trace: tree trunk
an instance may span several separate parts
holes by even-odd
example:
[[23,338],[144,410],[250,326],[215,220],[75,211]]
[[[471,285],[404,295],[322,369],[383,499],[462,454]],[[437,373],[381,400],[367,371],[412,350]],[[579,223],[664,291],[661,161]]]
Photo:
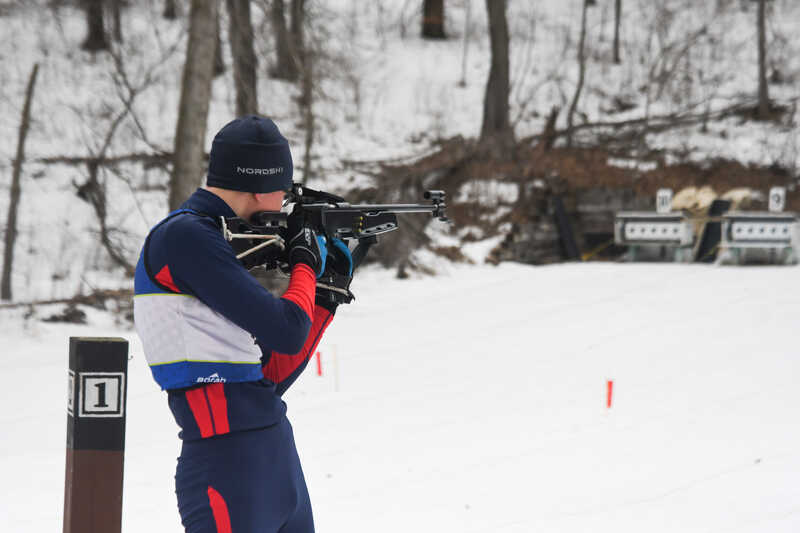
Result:
[[123,38],[122,33],[121,14],[122,4],[123,0],[112,0],[113,33],[114,40],[118,43],[123,43]]
[[216,41],[215,36],[215,26],[218,15],[218,0],[192,0],[189,27],[189,37],[183,74],[178,118],[176,130],[173,170],[169,193],[169,209],[174,210],[188,197],[201,182],[204,168],[204,147],[208,113],[211,94]]
[[24,161],[24,146],[30,123],[30,112],[34,89],[38,73],[39,64],[35,64],[31,73],[26,91],[25,101],[23,109],[16,154],[13,164],[11,188],[5,235],[5,243],[3,263],[2,281],[0,281],[0,298],[7,300],[12,300],[11,276],[13,263],[13,255],[16,237],[17,213],[21,192],[20,184],[22,168]]
[[81,47],[84,50],[95,52],[109,49],[109,45],[106,36],[104,25],[103,4],[103,0],[83,0],[83,5],[86,12],[87,20],[87,35]]
[[580,36],[577,54],[579,69],[579,74],[578,81],[572,101],[567,116],[567,147],[571,147],[572,143],[573,135],[572,131],[574,115],[581,94],[585,79],[585,70],[586,66],[585,51],[585,41],[587,18],[587,13],[589,4],[589,0],[584,0],[582,12]]
[[758,118],[762,120],[768,120],[770,113],[770,103],[768,89],[766,69],[766,0],[758,0],[758,15],[757,19],[758,27],[758,59],[759,63],[758,102]]
[[622,9],[621,4],[622,0],[615,0],[615,28],[614,32],[613,53],[613,60],[615,64],[621,64],[620,51],[619,52],[620,45],[620,35],[621,13]]
[[164,9],[162,14],[163,18],[170,20],[175,20],[178,16],[177,9],[176,0],[165,0]]
[[423,15],[421,37],[431,39],[445,39],[446,37],[444,30],[444,0],[424,0],[423,7]]
[[297,80],[297,71],[295,63],[292,56],[292,48],[284,14],[284,4],[283,0],[272,0],[272,19],[273,33],[275,37],[276,59],[276,64],[272,74],[276,78],[292,81]]
[[491,50],[491,66],[484,99],[483,120],[481,131],[481,139],[498,141],[501,147],[510,147],[513,142],[513,133],[509,119],[509,95],[510,91],[509,72],[509,37],[506,16],[506,0],[486,0],[489,22]]
[[556,125],[558,116],[560,112],[560,108],[556,106],[553,106],[547,119],[542,135],[542,145],[545,152],[551,150],[554,145],[556,138]]
[[298,71],[302,71],[304,62],[306,57],[304,33],[305,11],[305,0],[292,0],[291,5],[290,49],[291,54]]
[[458,85],[461,87],[465,87],[467,83],[466,80],[467,59],[468,51],[471,16],[471,4],[472,0],[467,0],[466,5],[465,23],[463,43],[462,60],[462,74]]
[[219,18],[219,12],[215,22],[215,41],[214,70],[213,72],[215,77],[222,75],[226,69],[222,53],[221,34],[221,30]]
[[229,17],[229,32],[228,36],[233,58],[233,71],[236,90],[236,115],[240,117],[258,113],[257,88],[257,59],[254,48],[254,35],[251,18],[250,0],[226,0]]
[[315,118],[313,112],[313,60],[309,57],[305,57],[303,60],[304,67],[302,71],[302,97],[300,102],[303,115],[303,119],[305,132],[305,145],[303,177],[301,184],[308,182],[309,178],[313,175],[311,165],[313,144],[315,133]]

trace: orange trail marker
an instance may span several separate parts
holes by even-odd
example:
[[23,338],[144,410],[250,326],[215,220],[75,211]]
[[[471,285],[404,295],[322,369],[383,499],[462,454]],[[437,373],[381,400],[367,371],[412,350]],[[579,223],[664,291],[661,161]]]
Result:
[[607,384],[607,408],[611,408],[612,404],[613,386],[613,381],[608,379]]
[[322,376],[321,354],[318,350],[316,353],[317,368],[317,372],[318,376]]

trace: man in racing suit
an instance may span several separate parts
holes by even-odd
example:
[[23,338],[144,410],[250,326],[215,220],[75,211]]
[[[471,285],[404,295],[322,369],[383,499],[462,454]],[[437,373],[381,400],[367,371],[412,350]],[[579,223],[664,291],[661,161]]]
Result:
[[182,448],[176,472],[176,491],[181,518],[186,532],[243,533],[267,532],[306,533],[314,531],[309,497],[282,396],[306,366],[334,314],[337,304],[315,282],[327,266],[346,276],[352,274],[352,257],[341,241],[335,242],[336,260],[329,259],[325,241],[293,214],[288,221],[287,258],[292,272],[288,289],[278,298],[263,288],[236,258],[220,229],[220,217],[239,217],[247,221],[255,211],[279,211],[286,190],[291,187],[292,161],[288,143],[271,120],[254,115],[234,120],[217,133],[212,146],[206,187],[195,191],[184,204],[152,229],[144,244],[135,275],[135,324],[154,378],[167,393],[169,406],[181,430]]

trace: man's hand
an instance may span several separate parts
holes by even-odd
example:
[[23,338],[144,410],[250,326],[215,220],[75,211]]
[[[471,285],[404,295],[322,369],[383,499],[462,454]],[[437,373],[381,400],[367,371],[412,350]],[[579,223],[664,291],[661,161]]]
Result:
[[355,297],[349,289],[353,273],[353,258],[347,245],[341,239],[333,239],[330,246],[324,273],[318,280],[316,292],[316,303],[332,312],[342,303],[351,303]]
[[320,278],[325,270],[327,253],[325,236],[317,236],[313,228],[305,222],[302,212],[296,211],[287,218],[287,236],[287,260],[291,268],[300,262],[307,265],[315,272],[316,278]]

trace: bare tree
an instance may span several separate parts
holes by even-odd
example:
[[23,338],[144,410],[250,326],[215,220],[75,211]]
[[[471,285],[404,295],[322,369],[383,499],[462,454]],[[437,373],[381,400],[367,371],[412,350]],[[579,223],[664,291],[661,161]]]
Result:
[[221,36],[221,30],[219,18],[219,12],[215,22],[215,42],[214,68],[213,72],[215,77],[222,75],[225,72],[226,68],[222,53]]
[[590,0],[584,0],[582,11],[580,35],[577,53],[579,72],[578,80],[573,98],[568,111],[567,118],[567,146],[571,148],[573,136],[572,132],[574,115],[583,87],[585,79],[586,62],[585,53],[585,42],[587,19],[587,12],[590,4]]
[[7,300],[12,300],[11,276],[13,261],[13,255],[17,231],[16,226],[17,213],[21,191],[20,182],[23,162],[25,158],[24,153],[24,147],[30,122],[30,113],[33,94],[39,67],[38,62],[33,68],[28,83],[19,134],[16,154],[13,165],[9,207],[5,235],[5,242],[2,279],[0,283],[0,298]]
[[87,35],[81,46],[82,49],[93,52],[110,49],[104,26],[103,0],[81,0],[86,13],[87,25]]
[[258,113],[257,91],[257,59],[254,48],[254,37],[250,6],[250,0],[226,0],[229,19],[229,38],[233,59],[233,71],[236,90],[236,115],[241,116]]
[[766,69],[766,0],[758,0],[757,18],[758,32],[758,67],[759,71],[758,92],[758,119],[765,120],[769,118],[770,110],[770,105]]
[[311,33],[312,38],[306,43],[304,30],[306,22],[305,0],[292,0],[291,7],[292,16],[290,45],[293,58],[300,77],[300,87],[301,91],[297,102],[302,118],[302,126],[305,133],[304,140],[303,173],[299,183],[306,183],[313,174],[312,164],[313,148],[316,131],[316,118],[314,114],[314,103],[318,72],[325,69],[317,69],[317,63],[326,56],[322,51],[320,41],[324,41],[326,37],[324,33],[320,31]]
[[275,38],[276,60],[276,64],[272,74],[276,78],[293,81],[297,79],[298,72],[296,66],[292,53],[292,48],[286,22],[284,0],[272,0],[272,6],[271,13],[273,32]]
[[491,65],[485,93],[481,134],[481,140],[494,140],[493,145],[508,149],[513,142],[513,131],[510,124],[509,115],[509,95],[510,91],[509,70],[509,36],[506,15],[506,0],[486,0],[488,14],[491,50]]
[[541,136],[542,140],[542,144],[544,151],[550,151],[553,147],[557,136],[556,127],[557,118],[560,112],[560,108],[556,106],[553,106],[549,114]]
[[171,20],[175,20],[178,16],[177,4],[177,0],[165,0],[164,6],[164,10],[162,16],[166,19]]
[[111,5],[112,16],[113,26],[113,36],[114,40],[118,43],[122,43],[123,39],[122,31],[121,12],[123,5],[123,0],[112,0]]
[[193,191],[200,183],[204,165],[204,146],[213,74],[216,41],[215,36],[215,26],[218,15],[218,0],[192,0],[186,61],[184,67],[177,125],[176,130],[172,178],[170,182],[169,199],[169,210],[175,210]]
[[304,159],[303,178],[299,183],[306,183],[312,174],[312,152],[315,133],[315,119],[313,111],[314,67],[312,57],[309,55],[303,58],[302,81],[302,96],[300,102],[305,132],[305,137],[304,142],[305,146]]
[[615,23],[613,47],[613,60],[615,64],[621,64],[620,51],[620,30],[622,6],[622,0],[615,0]]
[[[122,103],[122,108],[111,122],[98,150],[87,146],[90,156],[81,162],[86,165],[88,175],[86,181],[80,184],[73,182],[77,196],[91,205],[97,218],[99,229],[99,240],[113,262],[124,269],[128,276],[133,276],[135,268],[127,258],[124,248],[115,242],[114,235],[125,235],[125,231],[115,227],[109,219],[109,212],[107,198],[107,170],[121,177],[107,157],[115,135],[126,118],[130,117],[140,134],[143,141],[152,147],[148,141],[142,125],[134,112],[134,103],[137,97],[154,83],[153,73],[156,67],[154,66],[144,75],[140,83],[134,85],[128,77],[123,61],[123,55],[117,50],[112,50],[110,54],[114,62],[115,71],[112,76]],[[156,63],[156,65],[163,64],[163,60]]]
[[305,0],[291,0],[291,14],[290,37],[290,52],[297,68],[301,71],[306,57],[304,32],[305,14]]
[[424,0],[423,5],[423,12],[421,37],[431,39],[445,39],[446,35],[444,31],[444,0]]
[[458,84],[461,88],[466,86],[466,71],[469,39],[471,15],[471,6],[472,0],[466,0],[465,26],[464,29],[463,44],[461,72],[462,72],[461,78]]
[[[115,229],[108,224],[108,213],[106,187],[105,180],[101,183],[99,176],[101,170],[100,163],[102,156],[92,158],[87,162],[88,178],[84,183],[79,185],[74,183],[78,197],[88,202],[93,208],[99,224],[99,235],[100,241],[114,263],[123,268],[128,276],[134,276],[134,267],[127,259],[122,251],[112,242],[111,235]],[[128,110],[119,114],[112,124],[107,136],[102,152],[106,151],[115,132]]]

